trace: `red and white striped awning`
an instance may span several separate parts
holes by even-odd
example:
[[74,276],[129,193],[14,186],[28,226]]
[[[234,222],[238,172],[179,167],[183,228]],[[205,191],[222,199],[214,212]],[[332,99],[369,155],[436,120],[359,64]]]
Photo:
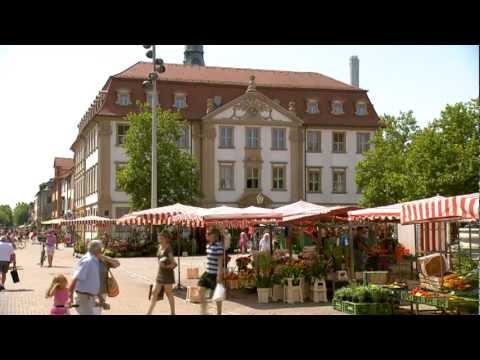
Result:
[[64,220],[63,219],[62,224],[67,225],[92,225],[103,226],[112,225],[116,223],[116,221],[117,220],[108,218],[96,216],[85,216],[87,217],[83,217],[71,220]]
[[207,225],[217,225],[229,227],[244,227],[256,224],[267,224],[278,223],[282,218],[282,214],[277,212],[272,209],[261,208],[252,206],[247,208],[237,208],[224,206],[208,209],[204,209],[198,212],[182,214],[172,217],[171,223],[180,225],[198,227],[203,227]]
[[383,221],[400,222],[401,204],[392,204],[394,205],[380,206],[382,207],[369,208],[351,211],[348,212],[348,221]]
[[178,203],[177,204],[161,207],[153,209],[149,209],[141,211],[134,212],[126,215],[122,217],[117,220],[117,224],[122,225],[150,225],[171,224],[171,219],[176,215],[181,214],[192,213],[197,212],[204,209],[197,207],[185,205]]
[[401,224],[408,224],[454,220],[479,220],[479,193],[462,195],[444,198],[440,196],[432,198],[414,201],[402,204],[401,215]]

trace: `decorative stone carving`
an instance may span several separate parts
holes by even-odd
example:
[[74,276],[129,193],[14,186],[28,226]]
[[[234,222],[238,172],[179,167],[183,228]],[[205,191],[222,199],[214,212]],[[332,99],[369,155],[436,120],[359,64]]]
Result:
[[262,207],[270,208],[272,206],[273,202],[269,197],[264,194],[260,193],[256,192],[247,192],[242,195],[238,201],[239,206],[242,207],[255,206],[259,206],[257,197],[261,194],[263,199],[262,200],[262,205],[259,205]]
[[249,78],[249,84],[247,89],[247,93],[254,93],[256,92],[256,88],[255,77],[256,76],[252,75]]

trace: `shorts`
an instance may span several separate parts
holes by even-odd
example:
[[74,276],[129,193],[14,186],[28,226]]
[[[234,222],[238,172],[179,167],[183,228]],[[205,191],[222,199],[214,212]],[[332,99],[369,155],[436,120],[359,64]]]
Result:
[[214,290],[216,286],[217,282],[217,275],[215,274],[210,274],[206,272],[204,272],[200,278],[198,282],[198,286],[203,287],[207,289]]
[[48,246],[47,244],[46,248],[46,252],[48,256],[53,256],[55,251],[55,246]]
[[6,274],[9,270],[10,262],[6,261],[0,261],[0,273]]

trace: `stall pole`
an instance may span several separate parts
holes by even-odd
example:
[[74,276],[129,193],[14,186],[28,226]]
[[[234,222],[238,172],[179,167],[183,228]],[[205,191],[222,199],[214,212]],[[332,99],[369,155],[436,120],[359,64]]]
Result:
[[468,226],[469,230],[469,256],[471,260],[472,258],[472,235],[471,228],[471,224],[470,222]]
[[181,278],[180,261],[181,244],[180,239],[180,227],[181,226],[177,225],[177,248],[178,252],[177,255],[178,281],[176,287],[173,289],[177,292],[185,290],[183,289],[185,288],[181,285],[180,276]]
[[354,256],[353,237],[353,232],[352,225],[349,221],[348,227],[349,237],[350,257],[350,274],[351,278],[356,280],[355,275],[355,270],[354,266],[355,266],[354,260]]

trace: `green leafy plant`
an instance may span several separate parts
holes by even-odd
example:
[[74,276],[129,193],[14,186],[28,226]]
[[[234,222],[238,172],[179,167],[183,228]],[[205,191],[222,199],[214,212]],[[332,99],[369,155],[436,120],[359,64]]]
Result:
[[258,275],[256,278],[256,287],[259,288],[270,288],[272,285],[272,280],[271,276],[266,276]]

